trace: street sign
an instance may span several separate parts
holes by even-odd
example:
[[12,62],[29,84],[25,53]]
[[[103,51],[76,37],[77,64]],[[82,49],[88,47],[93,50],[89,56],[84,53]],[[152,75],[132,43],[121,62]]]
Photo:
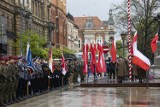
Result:
[[109,47],[107,46],[103,46],[103,53],[108,53],[109,51]]

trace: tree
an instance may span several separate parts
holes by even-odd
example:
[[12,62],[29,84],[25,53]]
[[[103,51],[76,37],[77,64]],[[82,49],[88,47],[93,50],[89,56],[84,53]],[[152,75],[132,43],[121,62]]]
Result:
[[[28,42],[29,42],[32,54],[32,57],[38,56],[45,59],[48,59],[48,54],[49,50],[46,46],[47,41],[45,37],[42,36],[37,34],[38,33],[36,33],[32,31],[29,30],[25,31],[22,35],[18,34],[18,38],[16,44],[13,45],[18,49],[19,49],[19,51],[17,51],[17,54],[19,54],[20,50],[20,45],[22,45],[22,49],[23,55],[24,56],[26,55],[27,43]],[[74,51],[67,48],[53,48],[52,51],[52,55],[53,59],[56,58],[61,58],[61,56],[62,52],[66,54],[73,54],[74,52]],[[20,43],[21,41],[22,39],[22,44]]]
[[[151,58],[151,53],[150,44],[151,40],[158,30],[157,31],[158,25],[154,19],[153,16],[155,16],[156,10],[159,8],[160,4],[159,0],[130,0],[131,4],[131,30],[134,31],[138,31],[139,38],[138,39],[138,47],[140,51],[146,55],[146,56]],[[123,31],[127,31],[128,27],[127,24],[128,20],[127,11],[127,0],[126,0],[120,5],[115,5],[116,8],[112,9],[115,11],[113,11],[116,21],[116,23],[117,27]],[[133,37],[133,34],[132,35]]]
[[15,45],[17,49],[18,47],[19,51],[17,53],[18,55],[21,50],[20,49],[20,45],[22,45],[22,51],[24,57],[26,55],[27,43],[28,42],[29,42],[32,54],[33,57],[38,56],[42,58],[44,58],[48,57],[48,49],[43,47],[46,42],[46,41],[45,37],[41,36],[34,32],[29,30],[26,30],[22,35],[18,34],[18,38],[16,43]]

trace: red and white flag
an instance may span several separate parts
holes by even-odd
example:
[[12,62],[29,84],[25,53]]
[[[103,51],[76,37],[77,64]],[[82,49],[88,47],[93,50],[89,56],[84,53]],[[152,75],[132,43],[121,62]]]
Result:
[[65,65],[66,67],[65,61],[65,59],[62,53],[62,64],[61,62],[62,70],[62,74],[65,75],[67,71],[66,72],[66,68]]
[[133,56],[132,60],[134,64],[140,67],[146,71],[150,69],[150,64],[151,66],[150,60],[137,49],[137,42],[138,36],[137,32],[136,32],[132,41],[133,52]]
[[52,48],[50,48],[49,51],[49,67],[52,73],[54,72],[53,66],[52,63],[53,63],[52,60]]
[[113,38],[111,47],[110,52],[113,64],[114,63],[115,63],[117,59],[116,56],[116,44],[114,39]]
[[97,68],[99,73],[104,72],[106,72],[106,65],[104,57],[103,48],[99,43],[98,46],[99,54]]
[[152,53],[155,53],[157,49],[157,44],[156,44],[158,40],[158,32],[153,39],[152,38],[151,45]]
[[91,55],[91,69],[92,73],[94,73],[96,61],[96,45],[95,43],[93,48],[92,43],[90,47]]
[[86,74],[87,74],[88,70],[88,44],[85,44],[83,48],[83,55],[82,56],[84,63],[83,73]]

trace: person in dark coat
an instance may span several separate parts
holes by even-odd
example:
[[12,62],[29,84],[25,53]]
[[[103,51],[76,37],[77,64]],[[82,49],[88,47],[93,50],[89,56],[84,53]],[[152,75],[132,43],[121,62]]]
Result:
[[111,62],[110,65],[109,78],[111,80],[113,76],[113,81],[115,81],[115,63]]

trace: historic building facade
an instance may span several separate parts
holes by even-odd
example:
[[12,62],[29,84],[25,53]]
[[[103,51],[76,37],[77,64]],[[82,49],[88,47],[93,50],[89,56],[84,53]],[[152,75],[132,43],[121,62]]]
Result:
[[80,39],[78,35],[78,26],[74,23],[74,19],[72,15],[69,13],[67,15],[67,45],[68,49],[75,50],[73,51],[78,52],[80,50],[79,43],[79,39]]
[[91,44],[96,43],[100,43],[98,44],[104,45],[104,43],[108,43],[111,38],[114,38],[115,32],[115,28],[113,19],[112,12],[113,11],[109,10],[109,19],[106,21],[101,21],[98,17],[94,16],[88,16],[78,17],[74,17],[74,20],[77,25],[78,25],[79,29],[79,37],[83,40],[78,43],[81,45],[81,51],[83,46],[86,43]]
[[7,53],[9,54],[13,52],[15,50],[9,45],[8,44],[12,43],[15,39],[15,30],[16,32],[15,26],[15,22],[16,16],[14,10],[14,1],[5,0],[1,0],[0,3],[0,33],[1,31],[0,35],[1,33],[0,37],[1,35],[0,40],[0,54],[7,54]]
[[[46,36],[46,40],[48,36],[48,12],[49,4],[48,0],[1,0],[0,3],[0,22],[1,36],[1,43],[0,41],[2,51],[0,53],[2,54],[11,55],[15,55],[17,50],[17,49],[12,46],[15,41],[17,38],[16,34],[20,33],[20,34],[27,30],[32,30],[40,35],[45,36]],[[21,44],[19,45],[23,45],[25,44]],[[22,49],[18,50],[19,51]],[[20,53],[22,54],[21,51]]]
[[66,10],[66,0],[50,0],[51,4],[50,15],[50,22],[52,22],[55,26],[55,28],[52,33],[53,37],[52,35],[52,40],[56,47],[57,48],[62,48],[67,46],[67,25]]
[[83,46],[86,43],[90,44],[94,43],[98,43],[103,44],[104,38],[107,32],[107,30],[104,26],[102,22],[98,17],[94,16],[86,16],[84,17],[74,17],[75,24],[76,23],[79,27],[79,37],[80,37],[82,41],[79,43],[81,46],[81,50]]
[[[0,38],[0,54],[12,55],[16,55],[16,51],[20,51],[21,56],[22,54],[22,50],[21,46],[20,49],[14,48],[12,44],[16,41],[17,37],[16,34],[21,34],[25,31],[27,30],[31,30],[39,34],[40,35],[45,36],[48,41],[54,43],[58,49],[59,48],[66,47],[67,45],[67,30],[66,7],[66,0],[1,0],[0,3],[0,31],[1,31],[0,35],[2,35]],[[24,45],[23,42],[20,46]]]

